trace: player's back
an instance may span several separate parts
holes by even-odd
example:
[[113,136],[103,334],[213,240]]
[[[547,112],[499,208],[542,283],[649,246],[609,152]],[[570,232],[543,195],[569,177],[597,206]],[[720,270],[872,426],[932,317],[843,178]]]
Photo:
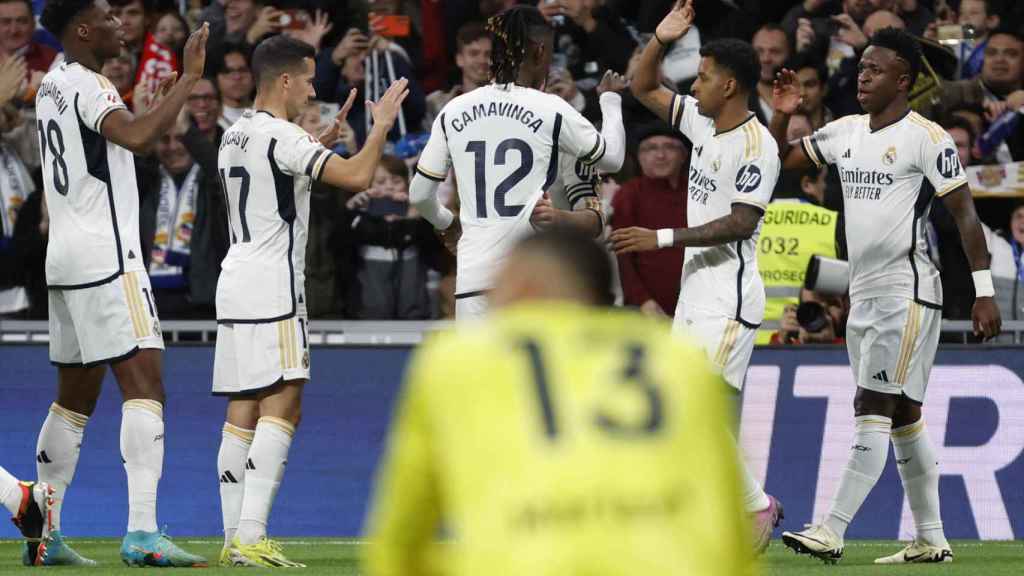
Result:
[[[392,448],[393,453],[421,448],[435,460],[428,478],[406,478],[405,483],[437,481],[436,492],[440,513],[453,534],[450,573],[462,575],[738,574],[748,558],[747,532],[741,507],[722,381],[709,372],[702,349],[671,337],[667,326],[634,313],[581,307],[569,304],[541,305],[500,312],[486,325],[435,339],[415,359]],[[372,536],[383,542],[370,565],[388,565],[389,543],[399,540],[392,531],[418,530],[390,513],[403,505],[391,498],[416,498],[424,492],[435,493],[435,486],[413,488],[383,470]]]
[[567,120],[561,112],[567,105],[556,96],[520,86],[491,84],[455,98],[443,110],[439,117],[450,154],[459,192],[462,235],[458,248],[459,262],[458,293],[490,289],[491,276],[515,241],[531,231],[529,220],[533,207],[558,174],[559,146]]
[[139,234],[139,193],[136,181],[134,158],[130,151],[106,140],[100,133],[101,124],[111,112],[126,109],[116,89],[109,80],[77,63],[64,62],[44,76],[36,97],[37,125],[45,195],[50,221],[46,267],[47,284],[52,288],[78,288],[106,283],[129,271],[144,269]]
[[218,157],[219,174],[226,194],[231,245],[223,263],[217,291],[218,321],[267,322],[292,317],[303,300],[304,273],[311,183],[321,173],[330,153],[299,126],[263,111],[247,111],[223,136]]

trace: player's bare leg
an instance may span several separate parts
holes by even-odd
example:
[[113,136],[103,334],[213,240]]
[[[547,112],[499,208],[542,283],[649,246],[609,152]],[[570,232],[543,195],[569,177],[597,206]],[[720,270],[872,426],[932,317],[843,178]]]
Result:
[[122,458],[127,475],[129,496],[129,517],[127,533],[121,548],[122,561],[130,565],[171,566],[206,566],[206,559],[187,553],[179,548],[157,529],[156,516],[157,489],[162,473],[164,453],[164,428],[163,411],[165,396],[162,381],[162,351],[155,349],[144,349],[127,359],[115,363],[111,366],[123,396],[122,418],[120,440]]
[[297,567],[302,565],[289,560],[283,555],[281,547],[267,537],[267,524],[270,511],[283,477],[288,452],[295,430],[301,419],[301,401],[303,386],[307,380],[287,380],[282,382],[258,394],[259,417],[256,423],[254,436],[245,465],[244,493],[237,532],[229,552],[232,563],[239,565],[271,567]]
[[889,442],[894,418],[901,400],[901,395],[883,393],[858,387],[854,403],[856,422],[856,430],[850,456],[844,471],[831,509],[824,521],[800,532],[783,532],[783,542],[797,552],[809,554],[827,562],[834,563],[842,557],[846,529],[881,475],[887,459]]
[[941,519],[938,487],[939,479],[938,463],[933,444],[925,426],[920,405],[904,396],[900,398],[893,420],[892,442],[902,484],[914,518],[916,533],[915,540],[895,554],[876,559],[876,564],[889,564],[951,562],[954,557],[945,536]]
[[240,518],[245,485],[246,461],[252,444],[259,415],[259,398],[255,395],[240,395],[229,398],[226,417],[222,435],[222,440],[218,454],[218,471],[225,543],[220,556],[220,565],[231,565],[230,550],[232,542],[236,534]]

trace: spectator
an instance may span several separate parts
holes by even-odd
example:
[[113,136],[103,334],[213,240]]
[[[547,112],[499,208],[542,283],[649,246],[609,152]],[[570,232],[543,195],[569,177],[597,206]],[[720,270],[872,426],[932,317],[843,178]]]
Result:
[[460,71],[461,79],[459,83],[447,91],[437,90],[426,97],[426,111],[423,123],[423,129],[429,132],[435,118],[449,101],[455,97],[473,90],[490,82],[490,62],[492,43],[490,36],[482,23],[470,22],[461,27],[457,34],[455,61],[456,66]]
[[348,315],[362,319],[426,319],[432,317],[431,300],[427,290],[428,263],[438,256],[440,245],[429,222],[410,213],[408,198],[409,171],[403,160],[387,155],[381,158],[371,189],[354,196],[346,206],[352,211],[348,235],[349,245],[355,249],[355,270],[351,277],[347,301]]
[[[984,110],[989,121],[995,120],[1004,114],[1012,115],[1024,105],[1024,64],[1024,41],[1017,31],[1001,29],[991,33],[987,44],[981,73],[978,78],[944,83],[939,94],[939,103],[921,113],[931,117],[946,116],[950,111],[963,108],[977,112]],[[1018,113],[1017,118],[999,141],[993,141],[990,147],[995,151],[982,154],[999,163],[1024,160],[1024,131],[1021,127]]]
[[216,73],[216,80],[217,88],[220,94],[220,112],[219,123],[221,127],[226,130],[238,120],[244,111],[252,106],[252,96],[254,88],[254,83],[250,66],[248,50],[239,44],[226,44],[224,50],[223,55]]
[[760,108],[766,123],[770,122],[773,112],[771,101],[773,84],[776,74],[790,55],[791,51],[788,37],[784,29],[774,24],[765,24],[753,35],[752,44],[757,53],[760,64],[760,79],[757,86]]
[[935,21],[936,17],[923,0],[897,0],[896,4],[895,11],[906,24],[906,29],[912,34],[919,37],[924,35],[930,24]]
[[123,50],[118,56],[106,60],[101,70],[102,75],[112,82],[127,107],[133,108],[134,101],[135,77],[135,64],[130,54]]
[[850,308],[849,296],[826,296],[804,288],[800,292],[800,304],[786,307],[780,323],[780,329],[771,339],[771,344],[842,344],[845,340],[845,330]]
[[964,118],[957,116],[952,116],[943,123],[943,126],[950,135],[957,147],[959,158],[962,166],[966,167],[974,164],[973,147],[977,137],[977,130],[969,121]]
[[841,60],[837,69],[830,78],[826,103],[829,109],[838,117],[863,113],[860,105],[856,98],[856,91],[860,53],[867,44],[868,39],[883,28],[905,29],[905,24],[899,16],[889,10],[876,10],[863,22],[863,30],[849,18],[840,19],[841,33],[852,48],[852,55]]
[[[662,123],[648,126],[643,129],[639,138],[637,155],[640,166],[641,176],[625,182],[615,194],[612,203],[614,217],[612,223],[614,229],[641,226],[654,229],[685,227],[687,186],[686,174],[689,158],[689,151],[677,131]],[[669,317],[674,313],[679,296],[684,251],[680,246],[667,249],[618,256],[618,262],[625,305],[637,306],[647,315]]]
[[162,45],[172,50],[178,57],[178,61],[181,62],[181,53],[189,33],[189,27],[188,23],[180,13],[173,10],[164,13],[158,17],[154,26],[153,35],[156,41]]
[[799,111],[808,118],[811,128],[817,130],[835,118],[824,104],[826,98],[828,94],[828,81],[827,70],[824,64],[805,52],[796,54],[787,61],[785,67],[796,73],[801,89],[802,104]]
[[24,58],[27,68],[28,78],[33,72],[46,74],[57,55],[57,51],[51,47],[39,43],[32,40],[32,36],[35,29],[35,21],[30,0],[0,0],[0,52],[10,55],[18,55]]
[[[838,71],[841,61],[852,58],[858,59],[858,50],[862,50],[870,36],[861,31],[869,16],[880,10],[886,10],[891,13],[895,7],[896,0],[844,0],[840,3],[823,0],[804,0],[788,11],[781,25],[787,32],[795,37],[797,51],[809,51],[814,54],[826,54],[825,61],[830,72]],[[836,10],[836,5],[840,5],[840,10]]]
[[969,50],[960,55],[962,59],[961,77],[968,79],[973,78],[979,74],[982,69],[990,33],[1000,27],[1000,15],[995,11],[994,0],[960,0],[959,24],[972,27],[975,33],[975,37]]
[[135,62],[139,63],[148,28],[147,20],[151,9],[150,0],[109,0],[112,15],[120,20],[122,24],[121,28],[125,48],[133,57]]
[[[398,45],[380,36],[373,36],[367,39],[359,30],[350,30],[334,50],[323,50],[318,53],[315,86],[319,99],[330,102],[340,102],[345,100],[352,87],[357,89],[357,102],[375,99],[373,94],[382,94],[393,81],[403,77],[408,79],[409,94],[402,106],[402,113],[388,137],[392,143],[405,136],[406,131],[420,131],[425,110],[425,98],[409,59]],[[368,119],[366,106],[354,106],[347,119],[355,132],[360,147],[366,138]],[[373,91],[367,95],[367,89]],[[368,73],[367,64],[371,67]]]
[[204,78],[197,82],[188,98],[185,109],[194,122],[198,130],[207,140],[219,143],[225,129],[221,124],[221,96],[215,83],[208,78]]
[[[1024,203],[1019,202],[1010,215],[1008,234],[995,233],[985,226],[986,237],[991,255],[991,267],[996,296],[996,301],[1000,309],[1001,316],[1008,320],[1017,320],[1024,319]],[[1004,334],[997,339],[1004,343],[1013,343],[1013,334]]]

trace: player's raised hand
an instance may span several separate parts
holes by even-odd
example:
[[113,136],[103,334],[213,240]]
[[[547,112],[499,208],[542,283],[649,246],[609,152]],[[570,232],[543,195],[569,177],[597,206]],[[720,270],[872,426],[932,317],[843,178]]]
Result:
[[628,87],[629,83],[625,76],[619,74],[611,70],[607,70],[603,76],[599,84],[596,89],[597,94],[600,95],[606,92],[620,92],[624,90]]
[[184,55],[183,74],[197,79],[202,77],[205,68],[206,50],[206,45],[209,34],[209,23],[204,22],[202,26],[192,33],[187,40],[183,50]]
[[651,251],[658,249],[657,239],[657,235],[656,231],[639,227],[629,227],[615,230],[610,236],[609,240],[612,247],[616,254],[623,254],[635,252]]
[[677,40],[685,35],[693,23],[695,16],[695,11],[693,7],[693,0],[677,0],[672,9],[657,26],[655,33],[658,40],[664,44],[668,44]]
[[353,105],[357,92],[357,88],[352,88],[347,99],[331,123],[321,131],[318,137],[319,142],[326,147],[332,147],[341,138],[342,134],[347,128],[347,116]]
[[368,100],[366,102],[367,107],[372,116],[375,125],[381,125],[390,130],[401,110],[401,105],[409,93],[407,79],[401,78],[393,83],[379,100],[375,103]]
[[998,335],[1001,331],[1001,315],[993,297],[981,297],[976,299],[972,308],[972,318],[974,330],[974,334],[984,340],[988,340]]
[[773,83],[772,96],[772,106],[775,111],[791,115],[796,113],[802,104],[803,101],[797,75],[793,71],[786,68],[783,68],[777,72],[776,77]]

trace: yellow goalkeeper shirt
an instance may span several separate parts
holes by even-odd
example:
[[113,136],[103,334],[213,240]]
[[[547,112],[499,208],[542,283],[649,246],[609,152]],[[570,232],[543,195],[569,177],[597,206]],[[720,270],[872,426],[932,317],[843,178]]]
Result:
[[[736,450],[728,431],[730,418],[723,382],[711,372],[700,346],[671,337],[667,325],[631,312],[551,303],[524,306],[497,313],[488,323],[435,337],[415,352],[397,409],[368,522],[369,545],[364,561],[369,576],[410,576],[435,573],[464,576],[733,575],[751,572],[750,533],[740,499]],[[449,538],[437,545],[441,526]]]

